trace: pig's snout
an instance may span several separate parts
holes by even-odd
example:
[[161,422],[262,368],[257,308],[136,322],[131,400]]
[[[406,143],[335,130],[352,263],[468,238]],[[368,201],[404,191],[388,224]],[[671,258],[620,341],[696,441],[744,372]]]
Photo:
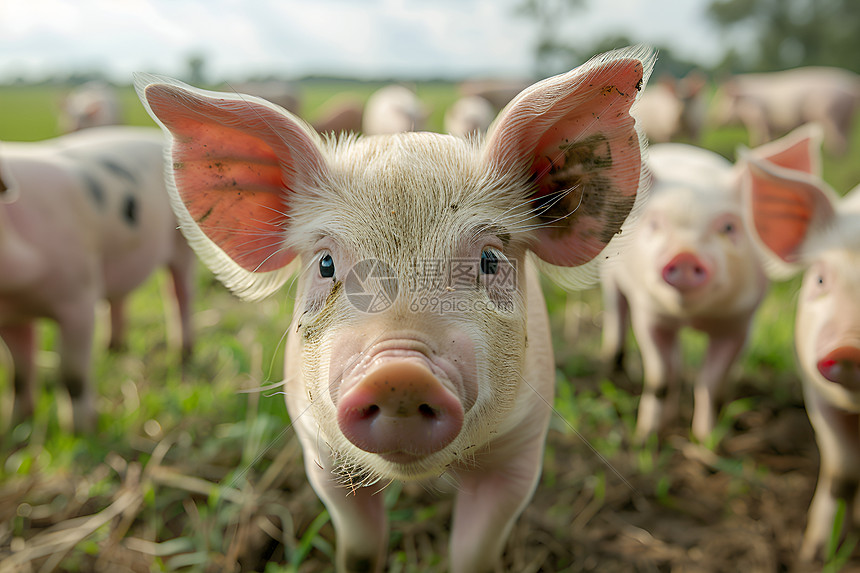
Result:
[[708,282],[711,272],[705,263],[698,257],[692,253],[688,252],[684,252],[677,255],[663,268],[662,275],[665,282],[677,289],[682,291],[691,290],[702,286]]
[[347,439],[363,451],[379,454],[390,461],[408,461],[424,457],[441,450],[455,439],[462,427],[464,415],[462,404],[427,368],[413,360],[388,361],[373,369],[343,395],[338,402],[337,413],[339,427]]
[[860,348],[849,346],[843,346],[832,351],[819,361],[817,365],[819,371],[827,380],[841,385],[852,391],[860,390]]

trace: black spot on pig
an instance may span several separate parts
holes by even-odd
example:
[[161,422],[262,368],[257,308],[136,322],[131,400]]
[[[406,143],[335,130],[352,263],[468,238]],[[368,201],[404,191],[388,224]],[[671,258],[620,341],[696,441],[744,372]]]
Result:
[[130,226],[134,226],[137,224],[139,215],[138,210],[138,206],[136,198],[132,195],[127,195],[125,198],[122,210],[122,214],[125,220]]
[[86,172],[82,172],[81,176],[88,191],[95,204],[100,208],[104,208],[106,201],[106,194],[101,182],[97,178]]
[[99,162],[104,168],[112,174],[123,179],[133,184],[137,184],[137,177],[124,166],[110,158],[102,158]]

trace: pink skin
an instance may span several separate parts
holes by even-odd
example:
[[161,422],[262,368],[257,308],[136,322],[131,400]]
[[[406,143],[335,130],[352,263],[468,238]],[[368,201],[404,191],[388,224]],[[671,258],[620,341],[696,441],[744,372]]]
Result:
[[111,302],[111,348],[124,347],[124,321],[122,309],[125,297],[161,265],[167,265],[173,277],[182,328],[183,355],[191,351],[190,306],[193,283],[194,254],[176,229],[161,176],[163,142],[157,131],[118,127],[93,129],[45,142],[26,144],[4,144],[0,151],[0,161],[17,199],[0,207],[0,310],[0,333],[12,353],[15,369],[15,420],[21,420],[33,414],[35,374],[33,359],[35,344],[33,327],[36,320],[46,317],[59,323],[61,342],[60,377],[71,395],[76,429],[91,430],[96,422],[95,394],[92,385],[90,364],[96,303],[103,298]]
[[694,290],[707,284],[710,277],[711,271],[700,258],[693,253],[689,252],[682,252],[674,257],[663,268],[662,275],[664,280],[671,286],[681,291],[687,291]]
[[753,229],[776,269],[791,271],[807,267],[799,295],[795,331],[795,346],[802,379],[806,407],[820,451],[821,464],[818,483],[809,510],[800,557],[808,561],[821,555],[832,534],[839,501],[847,502],[845,531],[852,527],[860,475],[860,236],[857,231],[860,218],[860,187],[841,199],[817,176],[788,169],[767,161],[750,160],[745,188]]
[[[477,350],[471,334],[448,318],[428,317],[414,328],[402,329],[415,319],[398,320],[384,317],[370,317],[362,326],[339,329],[329,363],[328,393],[335,408],[338,426],[346,439],[360,450],[378,455],[385,460],[406,468],[420,463],[434,454],[447,455],[443,450],[460,434],[464,421],[478,399]],[[390,328],[394,323],[401,328]]]
[[[387,516],[380,491],[391,479],[428,480],[444,476],[457,484],[448,569],[455,573],[495,570],[512,527],[537,486],[555,381],[548,320],[534,259],[572,272],[597,260],[641,199],[641,141],[630,112],[653,59],[633,49],[592,61],[581,68],[533,86],[514,100],[483,143],[438,134],[414,133],[325,141],[295,117],[256,99],[201,91],[164,78],[138,77],[141,101],[171,136],[169,185],[180,222],[200,255],[229,287],[246,298],[262,298],[284,285],[292,259],[301,257],[295,313],[286,344],[284,396],[301,445],[308,479],[330,513],[337,536],[336,568],[341,571],[382,571],[387,561]],[[350,273],[362,260],[382,261],[402,288],[421,275],[411,264],[437,262],[452,270],[465,261],[480,261],[486,253],[517,278],[506,287],[494,269],[457,283],[454,273],[440,275],[441,283],[429,293],[443,303],[462,303],[456,312],[422,308],[407,289],[383,308],[364,313],[350,298]],[[573,190],[547,206],[546,196]],[[559,214],[544,212],[558,203]]]
[[422,353],[416,351],[392,349],[377,353],[370,358],[369,364],[357,367],[347,376],[340,388],[337,404],[338,424],[345,437],[362,450],[378,454],[386,460],[401,462],[435,453],[449,444],[459,433],[463,423],[464,408],[457,396],[442,383],[431,370],[431,365]]

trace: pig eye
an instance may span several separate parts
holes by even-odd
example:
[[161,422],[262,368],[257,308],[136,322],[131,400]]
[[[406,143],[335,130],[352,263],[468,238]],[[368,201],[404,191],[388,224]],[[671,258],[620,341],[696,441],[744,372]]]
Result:
[[726,234],[730,234],[734,232],[736,228],[735,224],[732,222],[726,222],[723,226],[721,230],[722,233]]
[[330,254],[327,253],[319,259],[319,268],[320,276],[324,278],[330,278],[334,277],[335,273],[335,267],[333,259]]
[[496,274],[497,270],[498,270],[499,260],[495,252],[486,248],[481,254],[481,259],[480,266],[482,274]]

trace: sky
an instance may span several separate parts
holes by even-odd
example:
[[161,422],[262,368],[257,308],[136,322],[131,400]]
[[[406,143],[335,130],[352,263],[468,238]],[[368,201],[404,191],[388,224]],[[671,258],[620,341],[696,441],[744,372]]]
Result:
[[[198,54],[204,57],[206,78],[215,81],[271,74],[290,78],[311,74],[352,76],[364,79],[402,77],[413,79],[437,77],[460,78],[475,76],[530,77],[534,72],[535,22],[515,15],[513,8],[523,0],[0,0],[0,82],[22,77],[33,80],[77,70],[99,70],[116,82],[127,83],[135,70],[181,76],[187,75],[189,57]],[[666,45],[689,59],[707,64],[715,64],[722,52],[718,31],[705,19],[704,12],[709,0],[585,0],[585,6],[572,13],[564,27],[571,43],[585,48],[604,36],[623,34],[635,40]]]

